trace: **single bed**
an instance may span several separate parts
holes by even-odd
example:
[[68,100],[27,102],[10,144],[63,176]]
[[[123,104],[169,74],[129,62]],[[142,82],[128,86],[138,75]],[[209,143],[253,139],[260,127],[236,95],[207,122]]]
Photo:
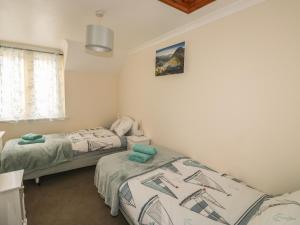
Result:
[[244,184],[238,180],[217,172],[198,162],[185,157],[182,155],[165,148],[157,146],[158,152],[155,158],[144,164],[128,161],[128,152],[119,153],[101,158],[97,165],[95,173],[95,184],[99,193],[104,199],[106,204],[111,207],[111,216],[117,216],[119,209],[131,225],[142,225],[146,224],[161,225],[203,224],[208,225],[246,225],[263,202],[267,195]]
[[46,142],[42,143],[26,145],[19,145],[18,143],[19,139],[14,139],[7,141],[0,155],[1,168],[0,172],[7,172],[22,169],[24,169],[24,179],[34,179],[38,182],[40,177],[52,174],[89,166],[96,165],[97,161],[103,156],[126,150],[127,145],[126,136],[119,136],[112,131],[101,127],[81,130],[71,133],[65,134],[55,134],[45,135]]

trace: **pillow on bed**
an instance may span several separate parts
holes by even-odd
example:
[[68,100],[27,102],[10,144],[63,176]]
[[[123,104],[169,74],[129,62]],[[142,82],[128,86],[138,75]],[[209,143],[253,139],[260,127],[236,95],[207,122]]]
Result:
[[138,122],[135,120],[134,120],[131,128],[129,132],[129,135],[132,136],[138,136],[139,126]]
[[263,203],[258,212],[249,223],[248,225],[300,225],[300,190],[291,194],[287,194],[269,199]]
[[121,120],[122,119],[118,119],[111,125],[110,130],[113,131],[114,131],[117,126],[118,126]]
[[114,130],[119,137],[123,136],[131,129],[133,124],[133,120],[130,118],[126,116],[121,118],[119,123],[118,123],[114,129]]

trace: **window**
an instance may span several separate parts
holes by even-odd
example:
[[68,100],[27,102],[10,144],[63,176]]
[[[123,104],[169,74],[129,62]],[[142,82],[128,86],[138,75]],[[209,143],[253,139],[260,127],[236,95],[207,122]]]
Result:
[[65,118],[64,88],[63,63],[63,56],[60,54],[25,49],[0,46],[0,121],[26,120],[39,119],[46,119]]

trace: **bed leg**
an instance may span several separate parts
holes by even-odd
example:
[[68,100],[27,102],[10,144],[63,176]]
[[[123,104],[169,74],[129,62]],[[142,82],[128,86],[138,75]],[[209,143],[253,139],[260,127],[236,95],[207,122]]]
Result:
[[40,178],[38,177],[36,178],[35,179],[35,183],[38,185],[40,185]]

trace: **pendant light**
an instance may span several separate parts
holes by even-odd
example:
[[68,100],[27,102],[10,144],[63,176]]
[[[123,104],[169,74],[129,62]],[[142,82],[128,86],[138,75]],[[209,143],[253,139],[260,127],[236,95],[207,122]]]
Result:
[[[110,29],[101,25],[98,25],[92,24],[87,26],[86,33],[86,43],[85,47],[90,50],[92,51],[99,52],[111,52],[113,49],[114,32]],[[104,17],[104,11],[100,10],[96,10],[96,16],[100,18]]]

